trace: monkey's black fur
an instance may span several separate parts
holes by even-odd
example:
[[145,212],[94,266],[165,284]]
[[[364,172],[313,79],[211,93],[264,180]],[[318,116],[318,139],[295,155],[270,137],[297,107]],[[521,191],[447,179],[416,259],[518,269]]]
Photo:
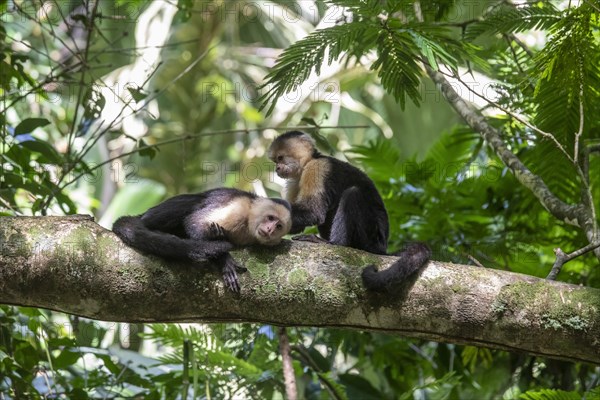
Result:
[[326,159],[330,169],[325,180],[327,182],[321,204],[311,203],[307,206],[300,204],[292,204],[292,227],[291,234],[301,232],[306,226],[317,225],[319,233],[323,238],[334,244],[361,249],[376,254],[386,254],[387,242],[389,234],[388,217],[384,204],[372,181],[359,169],[349,164],[332,157],[325,156],[317,152],[313,159]]
[[[211,260],[221,266],[225,283],[230,290],[238,293],[240,289],[236,271],[245,271],[246,269],[237,265],[228,252],[234,248],[237,243],[231,239],[220,225],[206,221],[207,216],[236,200],[246,198],[255,201],[256,195],[236,189],[220,188],[197,194],[184,194],[173,197],[137,216],[125,216],[118,219],[113,226],[113,231],[128,245],[144,252],[170,259],[194,261],[194,262]],[[289,210],[290,206],[284,199],[269,199],[284,206]]]
[[[299,233],[307,226],[317,225],[320,236],[331,244],[356,248],[377,254],[386,254],[389,231],[388,217],[383,201],[371,179],[363,172],[350,164],[322,154],[317,150],[312,139],[305,133],[298,131],[291,131],[281,135],[271,144],[270,156],[277,165],[277,174],[286,169],[286,162],[289,166],[300,156],[305,156],[309,160],[300,162],[301,175],[310,174],[311,179],[296,176],[299,195],[295,198],[288,198],[292,205],[292,233]],[[430,249],[423,243],[413,243],[397,254],[401,258],[386,270],[378,272],[374,266],[367,266],[363,272],[362,277],[366,288],[376,291],[385,291],[392,285],[403,280],[426,264],[430,256]]]
[[368,266],[363,270],[362,275],[363,283],[367,289],[377,291],[382,291],[390,289],[396,284],[405,281],[405,279],[417,271],[428,262],[431,252],[427,245],[417,242],[406,245],[402,251],[392,254],[400,258],[391,267],[383,271],[379,271],[372,265]]

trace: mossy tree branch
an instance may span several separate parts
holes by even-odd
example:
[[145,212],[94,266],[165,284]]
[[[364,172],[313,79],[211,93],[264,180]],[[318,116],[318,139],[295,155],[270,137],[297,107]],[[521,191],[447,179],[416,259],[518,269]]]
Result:
[[362,288],[360,273],[365,265],[373,263],[382,268],[394,261],[394,257],[378,256],[352,249],[321,244],[286,242],[277,247],[249,249],[233,252],[234,257],[250,270],[240,276],[242,288],[240,296],[225,291],[218,272],[208,264],[196,265],[169,262],[142,254],[123,245],[115,235],[97,225],[89,217],[0,217],[0,303],[46,308],[102,320],[137,322],[173,321],[180,322],[259,322],[283,325],[337,327],[380,331],[425,339],[524,352],[560,359],[600,364],[600,290],[555,282],[507,272],[431,261],[418,277],[386,294],[370,294]]

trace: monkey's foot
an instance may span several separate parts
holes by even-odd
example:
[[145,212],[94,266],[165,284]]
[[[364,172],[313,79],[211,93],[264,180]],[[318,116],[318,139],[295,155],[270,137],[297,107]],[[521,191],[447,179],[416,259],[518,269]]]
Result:
[[237,274],[237,272],[246,272],[248,269],[240,265],[228,254],[227,254],[220,257],[219,260],[222,264],[222,268],[223,278],[225,285],[228,289],[235,293],[240,293],[240,286]]
[[292,237],[292,240],[301,241],[305,241],[315,243],[328,243],[328,241],[316,235],[312,234],[300,234],[302,235],[297,235]]
[[233,262],[229,262],[224,265],[222,270],[224,283],[227,288],[228,289],[235,293],[240,293],[240,286],[238,278],[236,271],[238,266]]

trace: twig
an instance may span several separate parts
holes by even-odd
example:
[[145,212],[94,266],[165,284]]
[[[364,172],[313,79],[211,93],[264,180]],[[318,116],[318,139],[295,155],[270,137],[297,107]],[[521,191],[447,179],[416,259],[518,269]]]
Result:
[[583,75],[583,61],[578,51],[579,59],[578,61],[579,65],[579,113],[580,115],[579,128],[575,135],[574,148],[574,163],[578,163],[579,149],[579,142],[584,130],[584,109],[583,98],[584,94]]
[[[305,130],[314,129],[317,127],[309,125],[311,126],[274,127],[267,127],[247,129],[235,129],[189,134],[184,136],[162,141],[132,150],[106,160],[83,172],[78,175],[71,180],[64,183],[58,190],[62,190],[82,177],[118,159],[152,148],[157,148],[166,145],[185,141],[207,136],[215,136],[223,134],[240,133],[248,133],[252,131],[279,130]],[[355,129],[368,128],[368,126],[362,125],[349,125],[347,126],[319,126],[318,129]]]
[[564,253],[560,248],[555,248],[554,250],[556,257],[556,259],[551,270],[546,279],[551,280],[555,280],[557,276],[561,270],[563,265],[568,262],[577,257],[593,250],[600,247],[600,241],[592,243],[584,247],[569,254]]
[[[79,108],[82,103],[86,86],[85,83],[86,72],[89,66],[88,63],[89,50],[93,33],[95,26],[95,19],[99,2],[99,0],[96,0],[92,6],[89,22],[87,29],[87,34],[83,56],[82,56],[81,60],[84,65],[81,71],[80,82],[80,86],[75,105],[71,128],[67,138],[67,149],[66,154],[69,160],[71,157],[71,153],[77,124]],[[72,40],[79,54],[80,52],[76,44],[76,39]],[[66,22],[64,15],[62,19]]]
[[483,18],[479,17],[459,22],[433,22],[432,24],[436,26],[453,27],[460,28],[464,30],[467,26],[471,24],[480,22],[484,20]]
[[[456,79],[466,87],[469,91],[510,116],[536,132],[543,137],[551,140],[554,144],[573,165],[576,173],[578,174],[582,181],[583,188],[582,191],[582,197],[585,204],[591,215],[590,219],[594,222],[593,228],[596,232],[596,212],[590,186],[585,173],[581,165],[577,162],[575,158],[571,157],[565,148],[556,138],[553,134],[544,131],[531,124],[508,109],[478,93],[472,89],[458,76],[445,73],[440,70],[439,73]],[[422,60],[425,65],[426,69],[431,70],[431,67],[427,64],[425,60]],[[581,122],[580,129],[583,129],[583,122]],[[583,115],[583,109],[581,109],[581,115]],[[580,101],[580,105],[582,108],[582,104]]]
[[468,254],[467,253],[467,258],[471,261],[478,267],[484,268],[483,264],[480,262],[475,258],[472,255]]
[[524,71],[518,59],[518,56],[514,48],[508,35],[507,34],[503,34],[503,38],[504,37],[511,52],[514,61],[519,71],[519,72],[524,73]]
[[282,359],[282,365],[286,395],[287,400],[295,400],[298,398],[295,375],[292,363],[291,350],[288,336],[285,327],[280,327],[278,331],[279,341],[279,348]]
[[561,151],[570,162],[574,163],[573,159],[564,147],[556,138],[553,134],[544,131],[532,124],[527,121],[498,103],[493,101],[478,93],[474,90],[464,81],[458,75],[445,73],[440,70],[439,71],[441,74],[455,79],[465,86],[470,92],[474,94],[478,97],[487,102],[491,105],[499,109],[516,120],[532,130],[533,131],[538,133],[539,135],[552,141],[557,148]]
[[299,356],[313,371],[317,373],[320,381],[327,390],[332,399],[338,400],[342,400],[338,394],[335,388],[331,386],[331,383],[327,380],[321,377],[324,373],[322,370],[314,360],[307,349],[302,345],[296,345],[291,347]]
[[183,344],[183,361],[182,384],[182,400],[187,400],[188,396],[189,386],[190,382],[189,377],[189,369],[190,355],[190,351],[193,352],[193,346],[189,339],[184,339]]
[[518,38],[515,34],[511,33],[507,34],[506,35],[520,47],[532,58],[534,57],[534,54],[529,47]]
[[586,3],[596,10],[600,12],[600,9],[596,4],[595,5],[593,1],[585,0],[583,1]]

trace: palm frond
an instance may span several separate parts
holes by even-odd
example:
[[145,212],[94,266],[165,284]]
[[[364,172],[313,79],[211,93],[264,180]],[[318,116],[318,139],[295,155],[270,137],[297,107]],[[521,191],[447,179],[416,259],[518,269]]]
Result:
[[383,2],[379,0],[330,0],[325,2],[334,6],[343,7],[354,13],[358,16],[364,17],[368,17],[370,16],[374,17],[380,14],[385,11]]
[[431,147],[427,153],[426,158],[441,166],[454,165],[462,165],[465,169],[469,167],[469,162],[477,159],[477,154],[481,149],[481,138],[480,134],[467,127],[455,127],[453,131],[445,134],[436,142]]
[[266,78],[266,82],[263,88],[268,88],[268,92],[260,99],[264,107],[267,103],[271,103],[268,113],[272,111],[276,99],[298,88],[309,76],[313,71],[318,75],[326,55],[328,56],[327,61],[329,65],[335,60],[339,59],[343,52],[348,52],[349,55],[356,54],[364,54],[366,44],[371,42],[377,31],[374,26],[363,22],[352,22],[325,29],[316,30],[307,37],[295,43],[286,49],[278,59],[276,65]]
[[371,66],[371,70],[378,70],[378,75],[384,88],[399,102],[402,109],[405,109],[406,99],[406,95],[417,105],[420,103],[421,97],[418,87],[420,82],[421,70],[416,61],[414,43],[410,35],[407,31],[398,33],[387,30],[381,30],[377,40],[378,59]]
[[553,132],[558,139],[569,147],[573,143],[574,133],[578,131],[580,127],[581,107],[583,107],[584,127],[588,132],[590,127],[598,125],[597,116],[600,111],[600,47],[598,39],[594,36],[597,28],[589,25],[590,17],[579,10],[574,12],[562,21],[547,45],[537,58],[534,72],[539,77],[534,95],[538,107],[535,123],[542,129]]
[[485,15],[483,20],[469,25],[464,33],[467,40],[472,40],[484,34],[512,33],[538,29],[550,29],[561,20],[563,14],[549,2],[536,2],[520,6],[509,5],[504,3]]
[[437,61],[438,59],[455,71],[457,68],[457,57],[450,52],[453,51],[457,54],[463,54],[459,44],[448,37],[445,29],[439,33],[439,29],[431,30],[426,30],[417,28],[409,31],[413,41],[433,69],[437,70],[438,66]]

